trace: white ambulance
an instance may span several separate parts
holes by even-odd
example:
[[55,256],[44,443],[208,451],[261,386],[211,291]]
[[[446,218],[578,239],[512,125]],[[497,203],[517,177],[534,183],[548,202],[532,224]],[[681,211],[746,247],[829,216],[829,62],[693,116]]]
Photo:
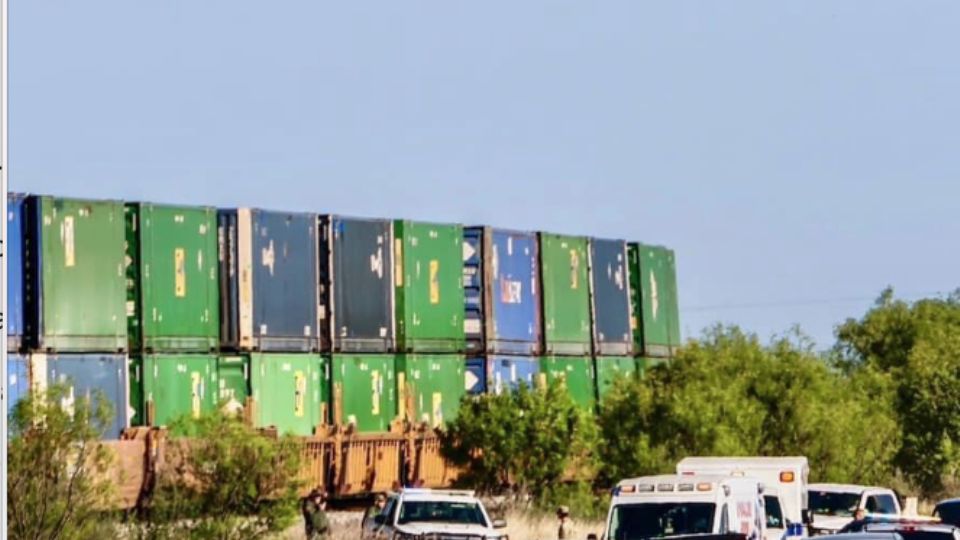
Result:
[[748,540],[763,540],[766,521],[761,483],[757,479],[712,475],[663,475],[622,480],[614,490],[604,535],[604,540],[637,540],[685,535],[737,533],[745,535]]
[[729,476],[744,476],[758,479],[763,483],[766,515],[766,540],[775,540],[788,537],[802,537],[807,535],[804,526],[808,501],[808,485],[809,467],[807,457],[691,457],[683,460],[677,465],[677,473],[682,475],[705,474],[715,474]]

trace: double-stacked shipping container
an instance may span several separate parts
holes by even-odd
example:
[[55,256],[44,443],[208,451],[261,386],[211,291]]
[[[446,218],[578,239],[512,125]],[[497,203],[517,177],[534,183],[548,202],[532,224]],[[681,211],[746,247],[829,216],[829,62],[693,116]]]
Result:
[[627,245],[626,241],[594,238],[590,240],[590,254],[589,267],[591,290],[592,322],[597,399],[602,401],[618,379],[635,376],[637,372],[637,362],[634,355],[630,294],[629,271]]
[[328,423],[326,399],[329,393],[329,360],[322,356],[320,281],[317,214],[297,213],[241,208],[220,210],[217,215],[219,254],[219,291],[221,354],[216,360],[218,379],[215,394],[221,407],[236,410],[246,407],[254,426],[275,428],[279,432],[305,436],[313,434],[316,426]]
[[124,206],[126,230],[126,280],[127,322],[130,357],[130,400],[136,424],[163,426],[169,425],[180,417],[195,417],[217,410],[217,357],[220,323],[217,229],[217,214],[215,208],[166,205],[146,203],[129,203]]
[[668,248],[635,243],[629,243],[628,248],[628,256],[630,277],[631,311],[631,326],[633,334],[633,345],[642,365],[647,367],[674,356],[681,343],[675,259],[674,252]]
[[531,387],[536,386],[540,371],[541,338],[539,252],[536,233],[496,229],[489,227],[467,227],[464,232],[463,259],[463,280],[465,291],[465,327],[468,355],[465,388],[469,393],[498,392],[515,389],[521,383]]
[[464,234],[462,225],[430,223],[396,220],[393,225],[394,290],[397,338],[396,377],[398,416],[406,421],[438,427],[455,418],[464,393],[465,363],[464,292],[462,255]]
[[589,247],[587,238],[546,233],[539,233],[542,293],[542,309],[545,355],[541,361],[541,371],[545,374],[547,384],[564,384],[576,404],[586,409],[593,408],[596,399],[594,365],[592,357],[592,329],[589,272]]
[[[22,332],[18,354],[11,356],[13,369],[7,373],[13,394],[24,395],[31,388],[43,390],[56,383],[62,387],[61,403],[68,407],[81,400],[104,399],[111,412],[109,420],[99,427],[106,438],[116,438],[129,424],[126,313],[124,274],[124,220],[122,203],[115,201],[94,201],[38,196],[10,196],[11,210],[8,214],[8,235],[21,234],[8,246],[21,250],[19,264],[15,256],[8,261],[8,274],[21,277],[21,284],[9,298],[15,305],[9,308]],[[22,291],[22,304],[16,299]]]

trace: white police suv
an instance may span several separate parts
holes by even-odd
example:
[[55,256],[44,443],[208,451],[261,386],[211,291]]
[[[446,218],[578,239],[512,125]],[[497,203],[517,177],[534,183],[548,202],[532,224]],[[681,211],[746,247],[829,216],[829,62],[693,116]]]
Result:
[[365,523],[362,538],[366,540],[510,540],[503,530],[507,525],[503,520],[492,521],[482,504],[472,491],[419,489],[405,489],[388,496],[387,503],[382,512]]

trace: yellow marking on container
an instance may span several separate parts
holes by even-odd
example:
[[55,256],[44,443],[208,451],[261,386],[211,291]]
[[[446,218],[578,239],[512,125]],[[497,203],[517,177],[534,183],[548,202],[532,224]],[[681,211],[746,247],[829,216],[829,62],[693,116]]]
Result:
[[64,263],[65,267],[71,267],[75,266],[75,224],[73,216],[64,216],[61,229],[61,238],[64,248]]
[[570,255],[571,281],[571,289],[574,290],[578,289],[579,275],[579,269],[580,263],[579,258],[579,254],[576,249],[572,249],[568,251]]
[[395,283],[396,287],[403,287],[403,244],[402,239],[399,239],[395,239],[394,247]]
[[203,389],[202,386],[202,378],[200,372],[191,372],[191,382],[192,416],[195,418],[199,418],[201,414],[201,398]]
[[306,387],[307,379],[302,371],[296,371],[294,375],[295,379],[295,398],[294,415],[297,417],[303,417],[305,413],[305,405]]
[[175,287],[175,297],[186,297],[186,280],[185,257],[185,250],[182,248],[175,248],[174,253]]
[[432,395],[432,426],[436,428],[441,426],[443,422],[442,403],[442,393],[438,392],[434,392]]
[[[372,406],[371,413],[376,416],[380,414],[380,394],[382,390],[382,382],[379,370],[371,370],[372,400]],[[403,382],[401,378],[398,387],[402,394]]]
[[430,260],[429,266],[430,300],[430,304],[439,304],[440,302],[439,269],[439,260]]

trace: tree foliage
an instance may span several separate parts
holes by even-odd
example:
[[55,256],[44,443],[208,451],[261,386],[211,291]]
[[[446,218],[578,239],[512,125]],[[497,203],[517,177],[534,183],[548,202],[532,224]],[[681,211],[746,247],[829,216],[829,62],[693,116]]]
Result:
[[496,494],[510,491],[539,500],[549,495],[549,488],[559,483],[568,467],[575,466],[589,469],[589,451],[593,448],[596,431],[589,415],[579,410],[562,385],[556,385],[543,389],[530,389],[522,385],[517,391],[498,395],[486,395],[463,401],[457,418],[448,427],[442,438],[444,457],[465,470],[463,480],[485,493]]
[[179,448],[182,459],[161,471],[152,496],[143,513],[138,531],[142,538],[181,538],[238,539],[261,538],[283,531],[293,523],[297,516],[297,476],[300,464],[299,446],[292,437],[276,439],[266,437],[232,417],[216,413],[197,419],[179,420],[176,432],[192,434],[172,441],[170,448]]
[[111,417],[110,403],[100,393],[86,398],[70,400],[67,389],[56,384],[44,392],[32,392],[15,406],[11,417],[7,480],[9,537],[16,539],[82,539],[114,536],[101,519],[100,512],[109,505],[113,491],[107,475],[111,462],[111,455],[100,443],[100,438]]
[[889,288],[880,297],[873,308],[859,320],[849,319],[838,330],[837,354],[841,365],[855,376],[868,372],[873,373],[875,378],[885,378],[894,389],[895,400],[890,409],[897,413],[902,439],[895,461],[897,468],[925,495],[939,495],[960,487],[960,291],[942,299],[926,299],[911,303],[896,299]]
[[889,477],[898,432],[890,408],[883,405],[890,393],[874,380],[847,378],[812,352],[807,340],[798,334],[776,339],[769,347],[735,327],[715,327],[700,340],[692,341],[675,360],[650,370],[642,380],[620,383],[601,410],[598,419],[603,443],[598,449],[606,482],[633,475],[671,472],[680,459],[689,456],[803,455],[809,457],[814,477],[819,479],[870,482]]

